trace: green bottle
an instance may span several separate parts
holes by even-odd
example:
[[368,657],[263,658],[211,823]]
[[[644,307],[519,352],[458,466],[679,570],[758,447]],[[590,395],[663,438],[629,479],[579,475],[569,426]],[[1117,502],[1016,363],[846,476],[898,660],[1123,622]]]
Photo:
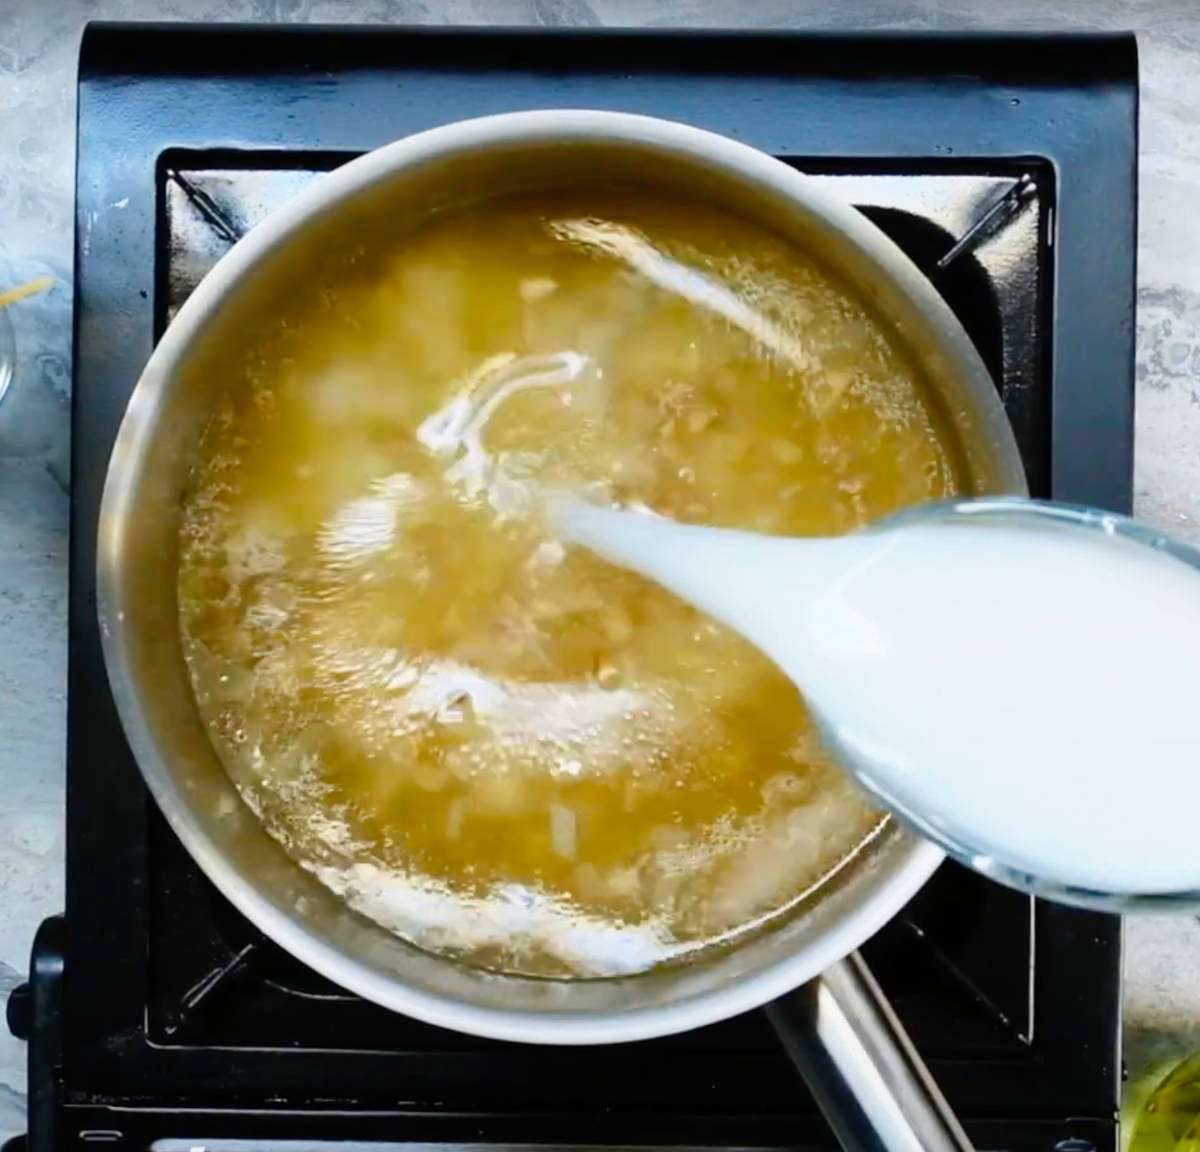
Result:
[[[1153,1076],[1143,1081],[1142,1092],[1132,1085],[1126,1107],[1127,1118],[1132,1124],[1125,1152],[1200,1152],[1200,1052],[1184,1059],[1155,1081]],[[1149,1091],[1140,1102],[1138,1097],[1143,1095],[1148,1080]]]

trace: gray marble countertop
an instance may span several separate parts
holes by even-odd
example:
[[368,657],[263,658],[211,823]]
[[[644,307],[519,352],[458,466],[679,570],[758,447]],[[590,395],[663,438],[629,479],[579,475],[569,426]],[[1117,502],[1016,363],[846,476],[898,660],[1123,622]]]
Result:
[[[130,19],[719,26],[729,27],[1052,28],[1136,29],[1140,42],[1142,89],[1136,461],[1136,514],[1200,541],[1200,63],[1200,3],[1194,0],[1011,0],[1002,5],[966,0],[867,0],[841,5],[800,0],[178,0],[1,0],[0,5],[0,290],[44,273],[55,277],[53,290],[11,309],[19,353],[16,383],[0,410],[0,800],[0,996],[25,976],[34,928],[63,904],[63,781],[65,722],[67,508],[73,220],[74,94],[79,32],[87,19]],[[1200,1045],[1200,925],[1190,918],[1137,918],[1126,925],[1126,1058],[1133,1074]],[[0,1139],[24,1128],[25,1048],[0,1029]]]

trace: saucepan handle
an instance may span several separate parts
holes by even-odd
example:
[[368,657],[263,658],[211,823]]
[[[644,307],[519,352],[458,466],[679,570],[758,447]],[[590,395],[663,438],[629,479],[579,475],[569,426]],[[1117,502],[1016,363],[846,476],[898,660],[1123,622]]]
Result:
[[782,1044],[812,1092],[828,1123],[846,1152],[972,1152],[972,1146],[863,959],[855,951],[805,986],[767,1006],[766,1013]]

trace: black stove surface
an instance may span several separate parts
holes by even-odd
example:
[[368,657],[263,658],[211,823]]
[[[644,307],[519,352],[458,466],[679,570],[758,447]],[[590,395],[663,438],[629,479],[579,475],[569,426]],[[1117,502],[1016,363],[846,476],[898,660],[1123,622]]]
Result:
[[[30,1036],[30,1146],[37,1150],[100,1143],[129,1147],[236,1149],[328,1141],[398,1144],[831,1147],[832,1139],[760,1014],[645,1044],[568,1051],[490,1042],[443,1031],[382,1010],[327,983],[266,940],[205,881],[149,800],[119,727],[101,661],[94,595],[95,527],[105,465],[128,395],[159,332],[196,282],[238,235],[303,183],[357,153],[418,129],[471,115],[536,106],[594,106],[665,115],[733,136],[790,160],[854,201],[915,259],[958,313],[998,384],[1035,493],[1127,511],[1131,497],[1137,60],[1130,38],[931,37],[188,28],[91,25],[85,36],[80,69],[70,638],[67,910],[38,933],[30,985],[10,1003],[10,1022]],[[1040,903],[948,864],[864,953],[979,1148],[1114,1150],[1118,1070],[1120,930],[1117,920]]]

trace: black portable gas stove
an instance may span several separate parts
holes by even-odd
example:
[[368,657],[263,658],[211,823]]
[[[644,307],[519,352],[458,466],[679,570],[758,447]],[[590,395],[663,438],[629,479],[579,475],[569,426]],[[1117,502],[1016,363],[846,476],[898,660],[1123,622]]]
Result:
[[[833,1140],[760,1013],[659,1042],[564,1052],[476,1040],[393,1015],[331,985],[264,940],[203,878],[152,805],[121,731],[103,667],[95,608],[95,528],[106,462],[130,392],[158,334],[203,273],[249,227],[308,180],[362,151],[445,121],[517,108],[581,106],[651,113],[724,133],[788,160],[851,200],[903,247],[947,298],[988,364],[1016,432],[1033,493],[1127,511],[1131,500],[1137,81],[1131,37],[865,36],[91,25],[84,36],[79,81],[70,623],[66,913],[44,923],[34,944],[31,978],[9,1001],[9,1026],[29,1040],[29,1148],[226,1149],[450,1145],[830,1148]],[[1115,919],[1041,903],[946,864],[907,910],[864,949],[876,975],[979,1148],[1079,1152],[1115,1150],[1119,1060],[1120,925]]]

